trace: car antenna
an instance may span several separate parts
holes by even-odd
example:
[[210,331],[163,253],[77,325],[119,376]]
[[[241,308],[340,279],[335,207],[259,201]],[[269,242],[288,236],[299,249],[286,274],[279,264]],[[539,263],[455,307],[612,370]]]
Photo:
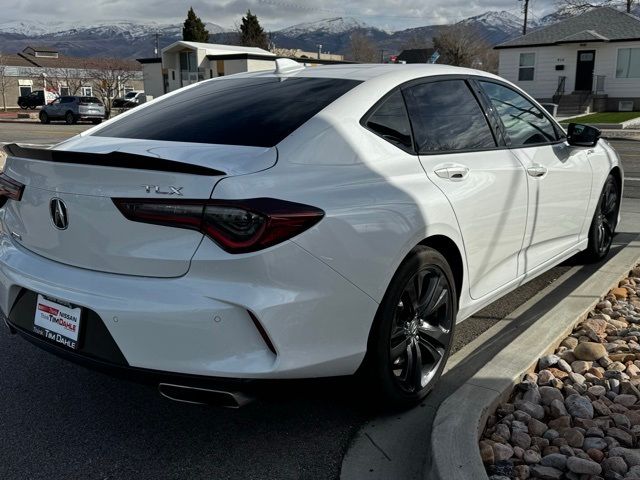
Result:
[[294,73],[305,69],[305,65],[297,62],[291,59],[283,58],[279,58],[275,60],[276,67],[275,71],[275,75],[282,74],[280,75]]

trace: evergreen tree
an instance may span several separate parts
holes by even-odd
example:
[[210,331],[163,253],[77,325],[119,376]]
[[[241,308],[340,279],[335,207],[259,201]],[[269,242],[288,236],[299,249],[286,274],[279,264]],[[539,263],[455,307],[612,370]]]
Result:
[[242,18],[242,23],[240,26],[240,31],[241,43],[243,46],[256,47],[268,50],[269,46],[268,36],[260,25],[259,21],[256,15],[253,15],[249,9],[246,16]]
[[209,32],[205,29],[205,25],[195,13],[192,7],[188,11],[187,17],[184,23],[183,32],[183,41],[203,42],[206,43],[209,41]]

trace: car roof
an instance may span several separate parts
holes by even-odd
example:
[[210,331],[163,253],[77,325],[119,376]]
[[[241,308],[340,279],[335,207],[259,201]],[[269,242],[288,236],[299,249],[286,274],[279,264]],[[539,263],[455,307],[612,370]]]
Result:
[[[484,71],[447,65],[435,64],[343,64],[339,65],[328,65],[313,67],[306,67],[300,70],[284,75],[289,77],[305,77],[338,78],[365,81],[381,77],[393,77],[393,81],[408,81],[415,78],[443,75],[467,75],[484,76],[490,78],[500,78],[494,75]],[[260,73],[265,76],[273,75],[275,71],[265,71]]]

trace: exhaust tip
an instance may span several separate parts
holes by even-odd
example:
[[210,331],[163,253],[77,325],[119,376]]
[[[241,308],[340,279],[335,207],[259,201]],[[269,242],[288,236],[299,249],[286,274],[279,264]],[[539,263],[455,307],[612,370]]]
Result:
[[233,392],[173,384],[159,383],[158,388],[161,395],[173,401],[192,404],[218,406],[237,409],[253,401],[253,398],[239,392]]

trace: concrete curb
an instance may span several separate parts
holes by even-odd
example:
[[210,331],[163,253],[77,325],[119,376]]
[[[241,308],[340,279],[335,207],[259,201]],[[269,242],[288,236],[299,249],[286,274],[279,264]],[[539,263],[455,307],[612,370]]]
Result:
[[[490,413],[511,395],[512,389],[525,372],[532,370],[536,365],[539,357],[553,351],[572,330],[574,325],[584,318],[607,292],[628,274],[629,270],[640,261],[640,237],[637,237],[554,307],[536,321],[460,387],[440,405],[435,417],[431,437],[432,457],[426,478],[447,480],[460,479],[488,479],[479,451],[478,442]],[[526,311],[529,305],[525,304],[479,337],[479,342],[505,329],[503,322],[515,319]],[[542,301],[547,293],[546,288],[528,302]],[[474,348],[475,341],[459,352]]]

